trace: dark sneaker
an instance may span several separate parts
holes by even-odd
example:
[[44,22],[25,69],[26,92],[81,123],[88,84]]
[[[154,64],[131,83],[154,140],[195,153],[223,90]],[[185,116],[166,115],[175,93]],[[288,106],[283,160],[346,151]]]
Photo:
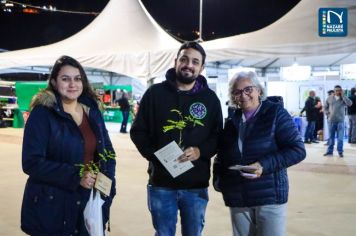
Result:
[[324,156],[332,156],[334,154],[330,153],[325,153]]
[[319,143],[319,141],[313,140],[310,142],[315,143]]
[[309,141],[304,141],[305,144],[311,144],[311,142]]
[[339,157],[342,158],[344,157],[343,153],[339,153]]

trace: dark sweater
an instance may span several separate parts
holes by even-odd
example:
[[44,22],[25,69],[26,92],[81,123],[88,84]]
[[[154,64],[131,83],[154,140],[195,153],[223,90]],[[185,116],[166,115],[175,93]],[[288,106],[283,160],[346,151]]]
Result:
[[[149,162],[148,172],[149,174],[149,184],[156,186],[180,189],[202,188],[209,186],[210,170],[210,160],[216,153],[217,149],[218,135],[222,128],[222,116],[220,102],[218,98],[214,92],[208,88],[206,80],[203,76],[198,76],[195,87],[190,91],[178,91],[175,85],[175,73],[174,69],[170,69],[166,75],[167,80],[159,84],[155,84],[148,89],[141,100],[139,111],[130,131],[131,138],[139,151]],[[174,121],[178,121],[182,119],[177,112],[172,111],[174,108],[181,113],[182,117],[187,117],[194,118],[200,121],[205,126],[195,125],[187,121],[187,126],[182,131],[182,147],[194,146],[200,148],[200,158],[192,162],[194,167],[176,178],[173,178],[155,156],[154,152],[168,144],[174,140],[179,144],[180,136],[179,130],[175,129],[163,133],[163,127],[169,125],[169,120]]]
[[307,121],[316,121],[318,117],[318,114],[319,110],[314,106],[316,106],[316,102],[315,98],[309,96],[306,101],[303,110],[301,111],[302,113],[305,109],[306,113]]
[[348,108],[348,114],[351,115],[356,115],[356,95],[353,95],[348,98],[352,101],[352,105],[349,107]]
[[118,101],[119,107],[120,105],[120,110],[123,111],[129,111],[130,109],[130,105],[128,99],[125,97],[121,97]]

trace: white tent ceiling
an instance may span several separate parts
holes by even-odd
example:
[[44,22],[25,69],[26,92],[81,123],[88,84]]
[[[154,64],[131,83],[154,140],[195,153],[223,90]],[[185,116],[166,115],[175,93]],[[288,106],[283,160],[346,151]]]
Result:
[[81,62],[83,66],[111,71],[138,78],[148,78],[153,77],[164,72],[168,67],[173,65],[174,56],[180,43],[164,32],[145,10],[138,0],[111,0],[100,15],[89,25],[81,31],[73,36],[57,43],[45,46],[10,52],[0,53],[0,68],[6,68],[28,66],[49,66],[53,65],[56,59],[62,55],[69,55],[75,58]]
[[[226,61],[230,64],[234,64],[244,66],[265,68],[266,67],[272,67],[289,66],[295,62],[302,65],[323,66],[329,66],[347,63],[356,63],[356,0],[303,0],[283,17],[269,26],[257,31],[251,33],[224,38],[202,43],[204,47],[207,51],[208,61]],[[348,8],[348,37],[320,37],[318,31],[318,10],[323,7],[337,7]],[[247,20],[254,20],[252,16]]]
[[[279,20],[267,27],[258,31],[246,34],[205,42],[203,44],[208,56],[207,61],[225,61],[229,63],[263,68],[270,67],[289,66],[295,61],[301,64],[324,66],[336,65],[344,63],[356,63],[356,0],[302,0],[296,7]],[[172,65],[179,43],[163,31],[149,15],[138,0],[111,0],[101,14],[88,26],[76,35],[55,44],[29,49],[0,53],[0,69],[27,66],[51,66],[58,57],[65,54],[72,56],[79,60],[84,66],[111,71],[142,79],[148,79],[162,74]],[[331,38],[319,37],[318,32],[318,10],[322,7],[348,7],[348,37]]]

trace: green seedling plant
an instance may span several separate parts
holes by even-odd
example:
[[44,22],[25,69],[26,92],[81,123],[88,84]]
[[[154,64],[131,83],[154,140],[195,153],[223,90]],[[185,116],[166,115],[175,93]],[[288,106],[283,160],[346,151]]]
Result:
[[196,119],[194,119],[191,115],[183,117],[182,112],[176,109],[172,109],[171,112],[176,112],[179,116],[179,120],[177,121],[171,120],[167,120],[168,125],[163,126],[163,132],[165,133],[172,130],[177,129],[179,130],[179,141],[178,145],[181,147],[182,143],[183,143],[182,135],[182,131],[186,128],[188,124],[192,124],[194,128],[197,125],[204,126],[204,125],[200,120]]
[[96,162],[92,161],[91,161],[87,164],[75,164],[80,168],[79,171],[79,176],[82,177],[84,176],[84,172],[87,171],[88,171],[93,174],[98,174],[96,173],[100,172],[100,161],[102,161],[106,162],[110,159],[116,160],[115,159],[116,156],[115,153],[111,151],[106,151],[108,150],[104,149],[104,153],[99,153],[98,155],[100,160]]

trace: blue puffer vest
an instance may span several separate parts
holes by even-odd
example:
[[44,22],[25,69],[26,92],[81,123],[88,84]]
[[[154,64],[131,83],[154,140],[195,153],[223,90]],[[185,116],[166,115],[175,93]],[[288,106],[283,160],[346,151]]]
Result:
[[[282,204],[287,202],[288,198],[288,180],[286,168],[303,160],[306,154],[303,142],[290,115],[281,105],[267,101],[263,101],[260,109],[256,116],[247,121],[246,126],[242,153],[238,147],[239,124],[242,116],[241,110],[237,110],[232,118],[227,120],[219,144],[219,151],[214,166],[214,183],[215,187],[222,191],[223,197],[226,205],[230,207],[247,207],[264,205],[269,204]],[[247,179],[241,176],[239,172],[235,170],[228,170],[229,167],[236,164],[245,165],[251,164],[258,161],[262,165],[263,173],[261,177],[257,179]]]

